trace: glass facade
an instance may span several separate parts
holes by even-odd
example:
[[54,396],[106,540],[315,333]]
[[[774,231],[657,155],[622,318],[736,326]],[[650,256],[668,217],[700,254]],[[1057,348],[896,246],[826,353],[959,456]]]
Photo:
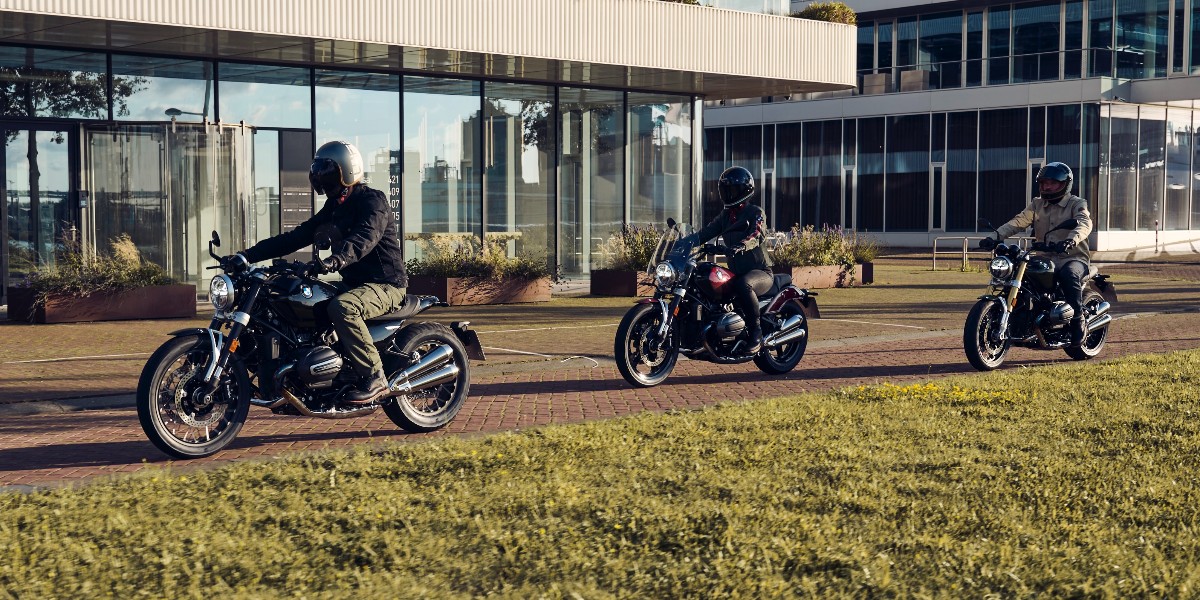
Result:
[[[623,94],[615,91],[573,88],[562,88],[559,92],[559,112],[561,116],[559,170],[559,258],[564,273],[585,273],[603,263],[602,244],[621,227],[624,221],[625,197],[624,176],[625,135]],[[723,144],[708,142],[705,147],[706,154],[714,148],[723,149]]]
[[692,104],[689,97],[635,93],[630,92],[628,96],[629,163],[630,201],[628,220],[631,224],[652,225],[664,228],[667,218],[681,220],[689,211],[692,174]]

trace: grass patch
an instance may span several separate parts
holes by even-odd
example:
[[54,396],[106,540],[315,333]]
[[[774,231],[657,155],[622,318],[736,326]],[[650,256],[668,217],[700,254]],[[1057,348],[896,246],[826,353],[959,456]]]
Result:
[[648,415],[466,440],[452,439],[233,466],[211,471],[154,470],[78,489],[0,495],[0,597],[98,596],[135,597],[287,596],[438,597],[497,595],[508,597],[1076,597],[1195,596],[1200,577],[1197,504],[1200,486],[1200,350],[1088,364],[1022,369],[906,386],[884,385],[660,415]]

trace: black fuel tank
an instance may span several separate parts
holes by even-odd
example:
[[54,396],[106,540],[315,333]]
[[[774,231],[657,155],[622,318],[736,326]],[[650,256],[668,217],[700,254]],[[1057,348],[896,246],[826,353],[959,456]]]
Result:
[[1048,293],[1054,291],[1054,283],[1055,265],[1050,259],[1041,257],[1031,257],[1026,266],[1025,275],[1025,280],[1033,284],[1041,291]]
[[281,317],[291,325],[299,327],[315,327],[320,319],[323,323],[326,319],[323,314],[318,319],[317,310],[324,310],[324,304],[320,309],[316,306],[331,299],[337,295],[336,289],[327,283],[295,278],[291,278],[285,281],[277,283],[277,287],[282,290],[284,298],[277,304]]

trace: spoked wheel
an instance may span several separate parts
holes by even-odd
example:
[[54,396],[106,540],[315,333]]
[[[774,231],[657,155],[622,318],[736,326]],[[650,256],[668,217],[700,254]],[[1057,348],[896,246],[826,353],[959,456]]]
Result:
[[[1081,347],[1068,346],[1064,351],[1075,360],[1088,360],[1098,355],[1106,343],[1109,325],[1104,326],[1088,333]],[[1085,290],[1083,303],[1085,315],[1094,315],[1096,308],[1105,300],[1096,290]]]
[[136,402],[140,423],[149,440],[163,452],[177,458],[198,458],[212,455],[225,447],[235,439],[243,425],[249,409],[250,384],[244,370],[229,366],[221,376],[215,391],[208,398],[202,397],[204,371],[209,363],[211,348],[205,339],[193,337],[179,337],[168,341],[153,354],[144,368],[139,381]]
[[978,370],[987,371],[996,369],[1003,363],[1010,348],[1010,343],[1007,338],[1001,339],[1000,323],[1003,312],[1001,305],[995,300],[980,300],[970,311],[965,324],[963,337],[964,349],[970,363]]
[[[469,361],[464,346],[451,329],[439,323],[428,322],[413,325],[401,331],[395,345],[408,357],[425,356],[443,346],[451,349],[451,358],[447,366],[434,370],[429,376],[442,372],[437,385],[385,400],[383,406],[385,413],[399,427],[411,432],[426,432],[436,430],[448,424],[462,407],[468,395],[470,382],[469,371]],[[385,354],[383,358],[385,370],[390,380],[399,372],[411,364],[412,360],[396,355]],[[458,370],[451,374],[450,364]]]
[[614,353],[618,369],[626,381],[637,387],[651,387],[659,384],[670,374],[678,358],[678,352],[668,340],[659,343],[657,336],[662,323],[662,311],[659,305],[655,304],[639,304],[626,313],[618,328],[614,344]]
[[[774,347],[765,347],[754,359],[755,364],[764,372],[770,374],[783,374],[792,370],[802,358],[806,350],[808,338],[808,322],[805,318],[797,328],[803,330],[801,335],[792,340]],[[784,305],[779,313],[779,318],[782,323],[793,316],[804,316],[802,306],[794,300]]]

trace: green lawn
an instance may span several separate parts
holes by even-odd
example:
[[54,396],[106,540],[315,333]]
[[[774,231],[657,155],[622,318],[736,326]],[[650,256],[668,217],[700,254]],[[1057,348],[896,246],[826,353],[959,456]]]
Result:
[[1095,363],[1012,370],[903,387],[883,386],[542,429],[471,439],[452,439],[184,472],[158,469],[73,490],[0,495],[0,597],[259,597],[682,597],[1195,597],[1200,583],[1200,350]]

